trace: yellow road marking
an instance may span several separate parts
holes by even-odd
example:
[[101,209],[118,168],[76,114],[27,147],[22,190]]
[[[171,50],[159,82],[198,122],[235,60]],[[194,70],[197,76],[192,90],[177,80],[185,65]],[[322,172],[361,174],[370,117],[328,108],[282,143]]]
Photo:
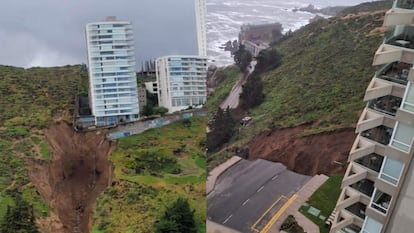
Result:
[[268,232],[271,227],[278,219],[291,204],[295,201],[298,196],[297,194],[294,194],[278,211],[270,220],[262,230],[260,233],[264,233]]
[[283,198],[287,199],[287,197],[286,197],[282,195],[283,196],[281,196],[273,203],[272,204],[258,219],[251,227],[251,229],[257,232],[258,232],[260,231],[255,228],[256,226],[263,218],[279,201]]

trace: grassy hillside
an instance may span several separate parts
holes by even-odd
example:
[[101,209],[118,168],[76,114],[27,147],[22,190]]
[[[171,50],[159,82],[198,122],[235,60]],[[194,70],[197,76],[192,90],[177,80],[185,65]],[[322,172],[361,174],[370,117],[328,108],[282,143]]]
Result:
[[[360,112],[366,104],[362,100],[367,86],[374,74],[376,68],[372,66],[372,60],[375,52],[382,41],[381,28],[385,11],[390,5],[390,1],[366,3],[343,11],[354,14],[327,19],[321,19],[305,26],[293,33],[290,37],[273,47],[282,55],[282,64],[277,68],[266,72],[260,75],[264,88],[265,99],[263,103],[252,109],[248,110],[248,115],[252,117],[252,121],[245,127],[236,126],[235,134],[230,142],[223,146],[227,149],[211,155],[209,159],[208,168],[210,169],[234,154],[243,154],[241,149],[256,135],[264,131],[269,132],[279,128],[293,127],[305,124],[312,125],[309,129],[296,136],[300,137],[352,127],[357,123]],[[359,12],[366,12],[363,14],[355,14]]]
[[21,192],[23,199],[34,206],[36,217],[41,218],[47,216],[49,212],[49,206],[42,201],[28,177],[24,159],[31,158],[48,161],[50,157],[50,150],[43,133],[39,130],[47,126],[53,118],[70,119],[70,111],[74,109],[73,101],[77,93],[85,92],[87,87],[87,77],[81,66],[72,66],[45,68],[36,68],[26,69],[8,66],[0,66],[0,219],[4,216],[8,205],[14,205],[13,195],[17,192]]
[[348,18],[341,18],[323,19],[310,24],[295,32],[293,36],[275,47],[283,56],[282,66],[261,76],[264,85],[265,101],[259,106],[250,110],[250,114],[253,118],[253,123],[238,135],[242,142],[246,142],[255,134],[260,131],[283,127],[292,127],[307,123],[313,123],[312,130],[303,135],[349,127],[357,121],[359,113],[365,104],[362,100],[366,87],[371,79],[375,70],[371,65],[373,56],[382,40],[382,36],[374,30],[382,25],[383,13],[377,13]]
[[206,165],[204,152],[205,136],[205,117],[197,117],[187,121],[180,121],[165,127],[147,131],[142,134],[120,139],[118,142],[116,151],[111,155],[111,160],[115,166],[113,185],[101,196],[97,203],[95,214],[95,221],[94,232],[153,232],[153,224],[156,219],[160,218],[167,206],[181,196],[188,199],[192,208],[195,209],[195,216],[198,232],[205,232],[206,203],[205,198]]

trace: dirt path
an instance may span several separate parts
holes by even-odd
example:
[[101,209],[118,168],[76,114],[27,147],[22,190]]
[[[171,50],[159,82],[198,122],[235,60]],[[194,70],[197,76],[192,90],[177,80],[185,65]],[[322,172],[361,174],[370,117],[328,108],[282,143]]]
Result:
[[92,225],[92,208],[95,201],[98,196],[110,183],[112,179],[112,172],[113,168],[110,162],[107,160],[110,153],[116,146],[105,139],[105,135],[99,132],[75,133],[71,127],[63,123],[53,125],[44,132],[52,150],[52,158],[50,163],[40,161],[30,160],[26,161],[29,166],[29,177],[44,200],[49,203],[52,212],[50,217],[39,221],[38,222],[42,232],[65,233],[85,233],[90,232]]
[[346,166],[348,155],[356,135],[354,129],[350,128],[326,133],[318,134],[306,137],[293,137],[309,126],[299,126],[299,127],[277,130],[270,133],[262,133],[255,137],[248,145],[248,159],[252,160],[260,158],[282,163],[286,165],[288,169],[306,175],[324,174],[329,175],[337,173],[344,173]]

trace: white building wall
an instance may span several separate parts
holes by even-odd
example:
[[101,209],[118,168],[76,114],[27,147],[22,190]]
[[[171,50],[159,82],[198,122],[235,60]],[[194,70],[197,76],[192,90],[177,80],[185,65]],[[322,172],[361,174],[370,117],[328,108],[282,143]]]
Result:
[[168,108],[169,113],[185,109],[191,106],[193,107],[205,104],[207,96],[207,87],[206,83],[207,75],[207,58],[199,56],[167,56],[156,59],[156,74],[158,86],[158,95],[159,105]]
[[88,53],[89,74],[90,86],[90,99],[92,112],[95,117],[95,122],[97,126],[101,126],[114,124],[120,121],[132,121],[138,119],[139,113],[135,67],[134,42],[131,22],[125,21],[117,21],[113,16],[106,21],[90,23],[86,25],[86,37]]
[[208,56],[207,55],[207,49],[206,28],[206,24],[205,20],[206,12],[206,1],[204,0],[195,0],[196,23],[197,27],[197,31],[198,49],[198,55],[204,57]]

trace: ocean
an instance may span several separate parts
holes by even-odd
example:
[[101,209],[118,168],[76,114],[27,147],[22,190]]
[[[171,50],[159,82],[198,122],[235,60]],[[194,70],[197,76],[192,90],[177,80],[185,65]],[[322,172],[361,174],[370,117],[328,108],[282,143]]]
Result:
[[305,7],[311,4],[317,8],[321,8],[329,6],[352,6],[367,1],[361,0],[341,0],[337,1],[321,0],[297,0],[293,1],[273,0],[207,0],[207,14],[206,18],[207,30],[207,44],[208,56],[214,60],[214,64],[218,66],[228,65],[233,63],[233,59],[230,55],[230,53],[219,48],[224,43],[237,39],[241,24],[258,24],[280,22],[283,26],[284,32],[291,30],[293,31],[307,24],[316,14],[300,11],[294,12],[293,9],[301,7]]

